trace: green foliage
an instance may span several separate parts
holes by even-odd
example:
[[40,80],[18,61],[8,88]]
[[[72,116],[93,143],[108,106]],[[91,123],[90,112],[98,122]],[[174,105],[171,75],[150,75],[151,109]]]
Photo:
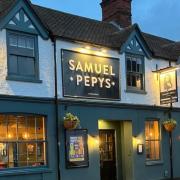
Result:
[[79,118],[71,113],[66,113],[65,118],[64,116],[64,121],[77,121],[79,123],[80,122]]
[[164,125],[167,124],[172,124],[177,125],[177,121],[176,120],[171,118],[171,119],[164,120],[162,124]]

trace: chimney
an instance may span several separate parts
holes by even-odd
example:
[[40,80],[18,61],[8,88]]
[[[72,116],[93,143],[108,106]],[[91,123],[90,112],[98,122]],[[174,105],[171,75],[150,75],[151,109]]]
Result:
[[131,0],[102,0],[101,4],[102,12],[102,19],[103,21],[112,22],[112,21],[120,25],[120,27],[124,28],[131,25],[132,24],[131,17]]

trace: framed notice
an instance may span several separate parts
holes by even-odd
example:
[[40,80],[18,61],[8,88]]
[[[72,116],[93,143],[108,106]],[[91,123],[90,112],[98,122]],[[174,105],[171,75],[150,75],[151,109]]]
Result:
[[171,103],[178,102],[178,98],[177,85],[177,75],[176,70],[171,70],[173,71],[161,72],[160,75],[160,104],[167,104]]
[[104,57],[87,54],[66,50],[62,50],[62,68],[63,90],[63,96],[65,97],[94,98],[99,99],[120,100],[120,89],[119,84],[120,70],[119,59],[108,57]]
[[87,129],[77,129],[73,130],[66,130],[65,133],[65,141],[66,159],[66,168],[73,168],[88,167],[89,165],[88,149],[87,134]]

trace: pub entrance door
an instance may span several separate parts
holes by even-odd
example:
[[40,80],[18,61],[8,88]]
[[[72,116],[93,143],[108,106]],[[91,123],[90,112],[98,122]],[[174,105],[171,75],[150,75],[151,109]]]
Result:
[[115,130],[109,130],[105,129],[107,130],[99,130],[100,146],[99,145],[100,153],[100,168],[101,180],[117,180],[116,164],[115,141]]

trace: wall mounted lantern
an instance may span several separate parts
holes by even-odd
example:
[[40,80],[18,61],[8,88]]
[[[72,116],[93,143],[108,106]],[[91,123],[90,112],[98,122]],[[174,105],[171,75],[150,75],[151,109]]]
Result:
[[142,155],[144,152],[144,145],[142,144],[137,144],[137,154]]

